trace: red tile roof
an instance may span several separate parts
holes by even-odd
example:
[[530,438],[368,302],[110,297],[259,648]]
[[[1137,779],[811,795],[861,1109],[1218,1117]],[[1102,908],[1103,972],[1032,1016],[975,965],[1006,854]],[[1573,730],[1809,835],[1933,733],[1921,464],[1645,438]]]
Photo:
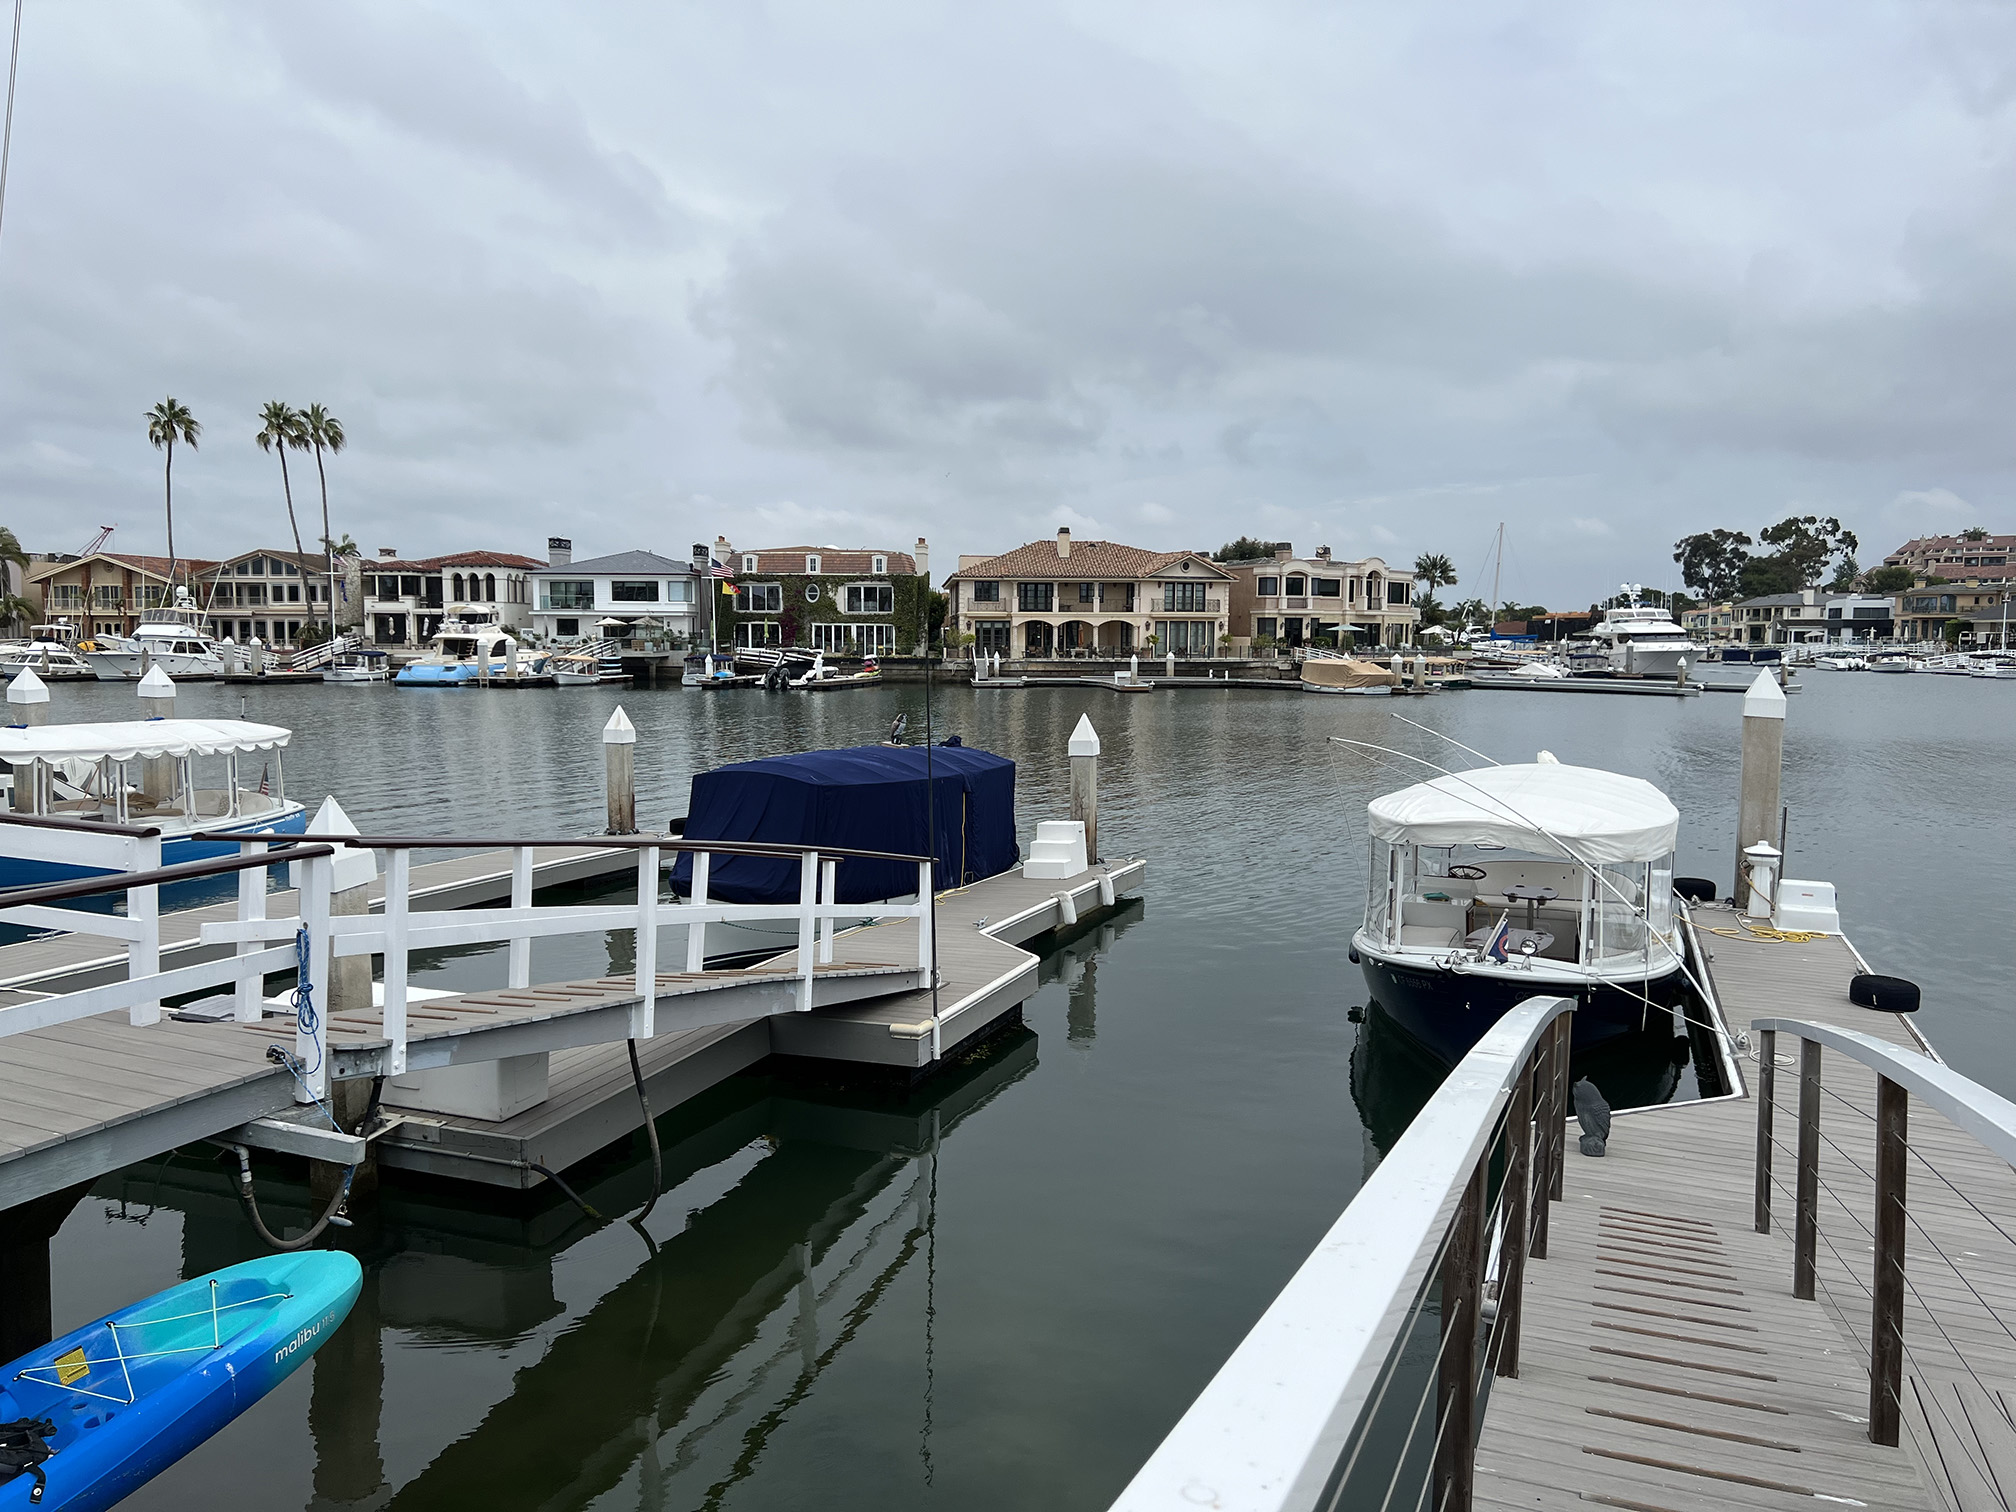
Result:
[[[167,576],[171,563],[169,557],[107,552],[101,552],[67,561],[39,563],[28,574],[29,580],[40,580],[55,576],[65,571],[98,561],[116,563],[131,570],[163,578]],[[213,560],[179,557],[172,560],[178,570],[201,574],[217,565]]]
[[394,572],[420,572],[460,568],[485,567],[530,570],[546,568],[549,564],[545,561],[513,554],[488,551],[471,551],[418,559],[363,558],[362,569],[365,573]]
[[750,555],[758,557],[757,574],[804,575],[806,556],[820,557],[820,575],[864,575],[873,573],[872,557],[879,556],[886,558],[885,574],[915,575],[917,570],[913,556],[902,552],[847,548],[839,549],[816,546],[790,546],[758,549],[732,548],[730,557],[722,563],[738,573],[744,572],[743,562]]
[[1033,542],[955,572],[947,581],[981,579],[1131,580],[1150,577],[1189,557],[1218,577],[1228,579],[1233,575],[1198,551],[1159,552],[1105,541],[1073,539],[1068,559],[1059,554],[1057,541],[1053,538]]

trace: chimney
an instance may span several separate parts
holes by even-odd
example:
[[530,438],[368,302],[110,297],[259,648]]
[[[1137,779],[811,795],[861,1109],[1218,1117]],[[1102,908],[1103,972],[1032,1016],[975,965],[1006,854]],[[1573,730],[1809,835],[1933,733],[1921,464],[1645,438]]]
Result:
[[570,565],[572,561],[572,543],[570,538],[551,536],[547,542],[549,557],[549,567],[562,567]]
[[692,544],[690,560],[699,576],[705,577],[709,574],[712,560],[706,542]]
[[1804,605],[1811,606],[1817,602],[1817,590],[1810,588],[1802,589],[1802,601]]
[[1277,561],[1288,561],[1293,559],[1293,545],[1289,541],[1275,544],[1273,555]]
[[1071,539],[1069,527],[1060,527],[1057,533],[1057,553],[1060,560],[1069,559],[1071,552]]
[[1331,548],[1327,545],[1320,545],[1316,551],[1316,559],[1325,562],[1329,562],[1331,555]]
[[382,547],[378,549],[378,556],[382,559],[396,559],[398,554],[396,548]]
[[927,539],[920,536],[916,541],[913,557],[917,573],[928,578],[929,574],[929,551]]

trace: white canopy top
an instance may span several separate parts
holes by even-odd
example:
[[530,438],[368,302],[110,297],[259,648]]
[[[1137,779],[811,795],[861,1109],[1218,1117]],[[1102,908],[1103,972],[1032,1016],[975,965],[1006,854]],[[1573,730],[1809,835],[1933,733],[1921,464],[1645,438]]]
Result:
[[120,761],[143,757],[227,754],[285,747],[291,738],[290,729],[234,719],[159,719],[123,722],[83,723],[24,728],[0,728],[0,760],[16,766],[35,760],[96,760],[107,757]]
[[1541,855],[1568,855],[1592,864],[1656,860],[1671,853],[1676,845],[1679,812],[1663,793],[1645,781],[1596,769],[1545,762],[1488,767],[1434,779],[1378,798],[1367,807],[1371,834],[1387,842],[1440,846],[1490,844]]

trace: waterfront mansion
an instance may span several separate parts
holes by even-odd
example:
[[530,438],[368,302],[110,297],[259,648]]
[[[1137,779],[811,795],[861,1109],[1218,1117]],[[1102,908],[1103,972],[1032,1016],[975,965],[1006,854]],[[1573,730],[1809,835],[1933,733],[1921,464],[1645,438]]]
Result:
[[1036,541],[997,556],[960,556],[958,571],[947,579],[948,627],[954,639],[972,634],[972,654],[1024,658],[1083,655],[1174,654],[1187,658],[1215,656],[1227,640],[1231,570],[1194,551],[1159,552],[1105,541],[1074,541],[1067,527],[1052,540]]

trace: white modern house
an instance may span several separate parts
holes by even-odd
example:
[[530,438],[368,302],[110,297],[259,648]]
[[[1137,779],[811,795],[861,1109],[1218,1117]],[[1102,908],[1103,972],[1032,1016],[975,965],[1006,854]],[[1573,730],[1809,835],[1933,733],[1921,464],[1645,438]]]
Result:
[[701,573],[694,564],[639,549],[575,561],[570,538],[552,537],[548,540],[549,563],[531,573],[533,590],[532,627],[543,638],[561,642],[610,638],[624,641],[680,638],[678,644],[692,644],[703,611]]

